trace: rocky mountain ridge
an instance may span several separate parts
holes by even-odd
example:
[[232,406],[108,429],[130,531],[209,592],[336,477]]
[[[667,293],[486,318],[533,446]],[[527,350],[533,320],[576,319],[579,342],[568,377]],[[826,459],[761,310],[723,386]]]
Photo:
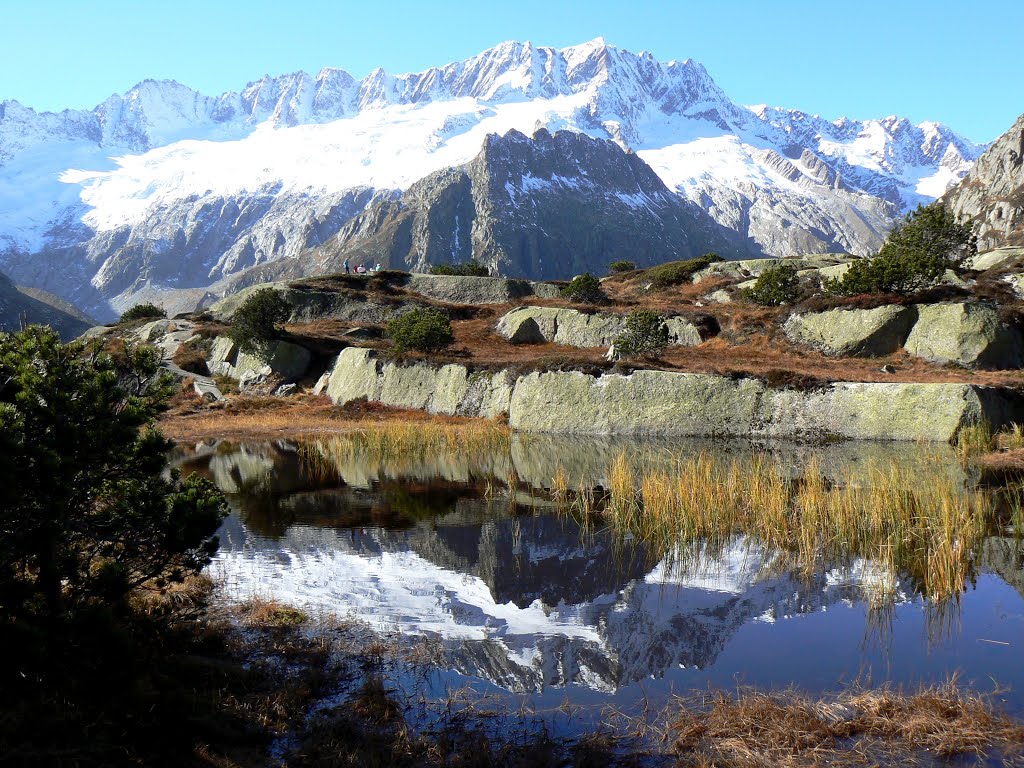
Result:
[[1000,136],[982,156],[962,181],[943,198],[954,213],[975,225],[979,240],[979,250],[983,251],[1003,247],[1024,245],[1024,115],[1021,115],[1007,132]]
[[471,162],[490,135],[566,130],[618,143],[649,165],[669,190],[768,254],[787,255],[812,251],[871,252],[900,213],[918,202],[934,198],[962,176],[982,149],[934,122],[915,126],[903,119],[829,121],[794,110],[743,107],[732,102],[697,61],[658,62],[649,53],[634,54],[598,40],[561,50],[510,41],[463,61],[412,74],[392,75],[378,69],[360,81],[337,69],[262,78],[239,90],[211,98],[171,81],[146,81],[92,109],[40,114],[11,100],[0,104],[0,262],[20,282],[45,288],[102,314],[113,314],[137,297],[171,289],[203,289],[251,267],[293,257],[338,233],[355,215],[384,200],[394,200],[429,175]]

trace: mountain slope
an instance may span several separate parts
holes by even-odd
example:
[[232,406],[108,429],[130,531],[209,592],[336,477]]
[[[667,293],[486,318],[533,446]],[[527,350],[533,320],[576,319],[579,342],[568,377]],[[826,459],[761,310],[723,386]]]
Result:
[[1024,115],[1021,115],[1007,132],[1000,136],[981,157],[965,178],[944,197],[947,206],[956,214],[975,224],[979,240],[979,250],[983,251],[1005,246],[1024,246]]
[[908,208],[939,195],[968,168],[982,150],[941,126],[896,119],[832,122],[791,110],[733,104],[698,62],[663,62],[609,46],[601,39],[562,50],[507,42],[469,59],[418,73],[393,76],[379,69],[360,81],[336,69],[263,78],[238,92],[209,98],[174,82],[146,81],[90,110],[38,114],[14,102],[0,103],[0,263],[19,281],[42,287],[109,315],[142,290],[201,289],[254,266],[295,256],[341,231],[353,215],[385,200],[393,201],[425,176],[472,162],[488,135],[566,130],[616,142],[650,165],[668,188],[767,253],[783,255],[812,251],[869,252],[877,248],[892,222]]
[[713,250],[730,257],[748,256],[753,247],[714,221],[697,206],[671,192],[642,160],[611,142],[563,130],[554,135],[541,128],[531,138],[513,130],[502,137],[488,136],[476,158],[464,165],[439,171],[412,185],[400,199],[377,203],[345,225],[335,237],[296,260],[275,261],[260,271],[265,279],[338,271],[347,257],[351,263],[381,263],[386,267],[421,271],[433,264],[474,260],[488,266],[492,273],[514,274],[538,280],[559,278],[587,271],[604,274],[610,262],[625,256],[643,266],[692,257]]
[[0,331],[17,331],[21,326],[23,321],[34,324],[50,325],[59,333],[62,339],[67,340],[73,339],[97,323],[93,320],[58,298],[39,290],[17,286],[5,275],[0,274]]

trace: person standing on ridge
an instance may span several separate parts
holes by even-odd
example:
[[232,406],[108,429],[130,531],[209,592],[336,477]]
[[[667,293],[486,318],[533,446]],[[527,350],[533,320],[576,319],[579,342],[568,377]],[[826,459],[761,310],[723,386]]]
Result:
[[350,267],[349,260],[347,257],[344,261],[343,266],[345,274],[350,274]]

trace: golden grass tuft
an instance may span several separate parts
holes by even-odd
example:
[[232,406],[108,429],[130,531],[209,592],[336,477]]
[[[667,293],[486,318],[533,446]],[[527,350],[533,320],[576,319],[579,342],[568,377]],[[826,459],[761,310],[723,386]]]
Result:
[[666,467],[634,471],[624,454],[615,458],[608,470],[609,493],[600,514],[614,529],[630,533],[663,552],[696,542],[711,548],[722,547],[738,535],[751,536],[765,546],[790,555],[792,564],[809,576],[829,557],[843,563],[859,556],[872,562],[879,577],[871,583],[881,603],[896,583],[895,574],[902,571],[916,578],[924,595],[941,599],[962,593],[972,572],[975,552],[996,521],[996,508],[988,493],[961,488],[949,477],[939,475],[924,483],[898,466],[877,466],[829,480],[814,457],[807,463],[800,478],[790,478],[780,465],[761,453],[742,459],[724,460],[703,453],[677,458]]
[[299,608],[282,603],[275,599],[267,599],[252,597],[238,606],[244,624],[251,627],[284,629],[298,627],[306,624],[309,620],[308,614]]

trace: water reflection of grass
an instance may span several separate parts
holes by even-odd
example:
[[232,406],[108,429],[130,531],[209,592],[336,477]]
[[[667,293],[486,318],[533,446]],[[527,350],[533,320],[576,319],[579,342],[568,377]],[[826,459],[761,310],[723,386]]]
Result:
[[[993,496],[989,492],[968,489],[946,474],[918,477],[899,465],[876,465],[843,472],[830,479],[812,456],[799,477],[791,477],[780,464],[759,453],[743,459],[720,459],[706,453],[636,467],[625,453],[619,455],[608,469],[608,489],[600,514],[614,531],[627,532],[663,552],[678,552],[682,545],[698,541],[722,549],[738,535],[749,536],[765,547],[788,555],[788,563],[809,576],[830,563],[862,558],[873,563],[872,598],[884,603],[896,585],[898,573],[910,574],[926,597],[943,598],[960,594],[973,574],[975,556],[984,537],[994,530],[998,517]],[[578,512],[593,502],[577,499]]]

